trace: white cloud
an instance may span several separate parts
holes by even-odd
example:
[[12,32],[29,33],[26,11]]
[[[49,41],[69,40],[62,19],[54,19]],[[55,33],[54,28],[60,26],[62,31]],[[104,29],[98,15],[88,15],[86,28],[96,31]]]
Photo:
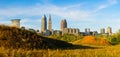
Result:
[[109,3],[99,5],[96,9],[96,10],[93,11],[96,12],[97,12],[108,7],[112,5],[117,4],[117,0],[107,0],[108,2]]
[[39,16],[38,15],[40,16],[44,14],[49,14],[58,16],[64,18],[74,19],[75,21],[82,20],[80,21],[89,20],[89,18],[96,16],[96,12],[97,12],[108,7],[117,3],[117,0],[107,0],[108,2],[109,3],[99,5],[96,9],[92,11],[88,10],[88,11],[82,9],[83,6],[84,8],[84,4],[83,3],[79,4],[71,5],[62,7],[50,4],[51,3],[47,2],[49,4],[43,4],[45,5],[39,4],[37,2],[37,5],[29,7],[24,8],[14,7],[9,7],[5,9],[0,9],[0,16],[10,17],[19,16],[37,16],[35,15]]
[[[36,19],[32,20],[34,19],[25,18],[21,20],[21,26],[23,26],[27,28],[27,29],[32,28],[36,29],[40,29],[41,20],[40,19]],[[38,24],[39,24],[39,25],[38,26]]]
[[117,4],[117,0],[109,0],[107,1],[111,4]]
[[[77,20],[90,19],[88,18],[92,17],[96,16],[96,12],[100,11],[101,10],[117,3],[117,0],[106,0],[109,2],[105,4],[102,4],[98,6],[97,7],[96,9],[92,11],[88,10],[88,11],[82,9],[83,6],[84,8],[84,4],[80,3],[82,4],[78,4],[66,6],[62,7],[50,4],[48,0],[47,1],[48,4],[45,5],[44,3],[44,5],[40,4],[37,3],[37,5],[29,7],[22,8],[16,7],[9,7],[5,9],[0,9],[0,16],[10,17],[19,16],[33,16],[37,15],[38,16],[39,15],[40,16],[44,14],[49,14],[59,16],[63,18],[68,18],[72,19]],[[47,2],[44,2],[44,0],[42,1],[45,3]]]
[[98,12],[98,11],[108,7],[108,5],[101,5],[94,11],[97,12]]
[[[53,5],[44,5],[38,4],[40,5],[37,4],[36,6],[23,8],[14,7],[10,7],[6,9],[0,9],[0,16],[11,17],[18,16],[22,16],[20,15],[25,16],[33,16],[38,15],[36,16],[46,14],[50,14],[62,17],[63,18],[65,18],[76,19],[76,20],[84,18],[90,16],[88,14],[90,13],[85,11],[79,10],[78,9],[80,6],[80,4],[73,5],[69,6],[61,7]],[[74,8],[76,9],[71,9]]]
[[[0,9],[0,16],[11,17],[18,16],[22,16],[20,15],[25,16],[33,16],[38,15],[36,16],[46,14],[50,14],[62,17],[63,18],[68,18],[76,20],[79,20],[88,19],[88,18],[93,16],[94,18],[94,16],[91,11],[86,11],[81,9],[83,8],[80,7],[84,7],[84,4],[78,4],[67,6],[61,7],[54,5],[50,4],[46,5],[38,4],[37,5],[30,7],[23,8],[15,7],[10,7],[6,9]],[[96,12],[103,9],[108,7],[109,6],[113,4],[116,4],[117,2],[117,0],[108,0],[109,3],[107,4],[103,4],[97,7],[96,10],[93,11]]]

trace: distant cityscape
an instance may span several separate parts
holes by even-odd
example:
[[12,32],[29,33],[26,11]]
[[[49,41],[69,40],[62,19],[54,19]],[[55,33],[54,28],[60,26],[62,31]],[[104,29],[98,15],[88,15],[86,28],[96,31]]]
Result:
[[[112,28],[111,27],[107,27],[105,31],[105,28],[100,28],[100,33],[97,32],[99,31],[90,31],[90,28],[85,28],[85,31],[84,32],[80,32],[80,29],[76,28],[68,28],[67,20],[66,19],[62,19],[60,23],[60,30],[54,30],[52,27],[52,19],[50,14],[48,18],[48,22],[47,23],[47,19],[46,15],[43,15],[41,21],[41,29],[40,30],[42,31],[37,30],[36,32],[37,32],[45,36],[47,36],[55,34],[63,35],[64,34],[72,34],[77,36],[77,35],[81,34],[85,36],[90,35],[91,35],[95,36],[100,34],[110,36],[108,35],[112,35]],[[20,28],[20,23],[20,19],[14,19],[10,20],[12,21],[12,27]],[[30,29],[28,30],[35,31],[34,29]],[[21,27],[22,28],[26,29],[25,28],[25,27]]]

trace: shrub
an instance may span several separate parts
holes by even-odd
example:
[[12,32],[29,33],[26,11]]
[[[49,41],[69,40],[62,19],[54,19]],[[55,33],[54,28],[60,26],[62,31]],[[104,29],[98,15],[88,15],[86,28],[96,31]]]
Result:
[[112,43],[110,44],[114,44],[112,45],[120,43],[120,29],[118,32],[108,37],[108,40]]
[[65,34],[63,35],[55,34],[50,36],[48,36],[59,40],[60,40],[68,42],[72,42],[83,38],[83,37],[80,33],[78,36],[71,34]]

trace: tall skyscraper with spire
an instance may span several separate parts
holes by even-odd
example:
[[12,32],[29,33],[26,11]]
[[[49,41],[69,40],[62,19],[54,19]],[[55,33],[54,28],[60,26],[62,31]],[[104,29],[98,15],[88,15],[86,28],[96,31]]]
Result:
[[41,26],[41,32],[44,33],[47,29],[47,19],[45,15],[43,17],[42,15]]
[[67,23],[66,19],[62,20],[61,21],[61,31],[63,31],[66,27],[67,29]]
[[52,24],[51,15],[49,15],[48,24],[48,30],[52,31]]

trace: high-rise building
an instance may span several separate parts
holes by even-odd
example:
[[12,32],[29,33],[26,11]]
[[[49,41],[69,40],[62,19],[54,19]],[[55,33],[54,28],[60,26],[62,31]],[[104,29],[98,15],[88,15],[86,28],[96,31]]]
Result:
[[88,27],[87,32],[90,33],[90,28],[89,29]]
[[110,27],[107,28],[107,32],[110,36],[112,33],[112,28]]
[[90,33],[90,28],[85,28],[85,33]]
[[61,20],[60,26],[61,32],[63,29],[63,20]]
[[87,28],[85,28],[85,33],[87,33]]
[[105,34],[105,29],[103,28],[101,28],[100,31],[101,34]]
[[63,30],[63,34],[67,34],[65,33],[71,34],[78,35],[80,30],[77,28],[66,28]]
[[12,22],[12,27],[20,28],[20,19],[13,19],[11,20]]
[[48,30],[51,31],[52,31],[52,24],[51,15],[49,15],[48,26]]
[[47,29],[47,19],[45,15],[42,17],[41,24],[41,32],[44,33]]
[[90,33],[90,28],[85,28],[85,35],[90,35],[91,31]]
[[63,31],[66,27],[67,29],[67,23],[66,19],[62,20],[61,21],[61,31]]

